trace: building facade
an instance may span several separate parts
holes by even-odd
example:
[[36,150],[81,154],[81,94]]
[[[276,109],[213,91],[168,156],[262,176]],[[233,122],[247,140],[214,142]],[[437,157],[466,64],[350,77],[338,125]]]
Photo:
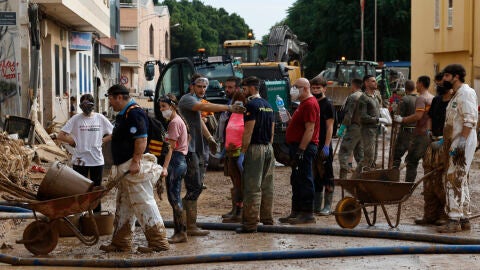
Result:
[[480,98],[480,16],[474,16],[480,14],[480,2],[475,0],[421,0],[423,1],[411,0],[412,21],[411,26],[411,49],[412,79],[422,75],[428,75],[432,77],[447,65],[453,63],[457,63],[461,64],[465,67],[467,72],[466,81],[475,90]]
[[[154,81],[146,81],[144,70],[144,66],[147,61],[159,61],[166,64],[170,59],[170,18],[167,6],[154,6],[152,0],[120,0],[120,15],[121,19],[120,26],[120,40],[124,55],[128,58],[128,62],[121,63],[121,82],[131,91],[132,95],[142,97],[143,91],[148,89],[153,90],[159,75],[158,69],[156,69]],[[141,102],[140,97],[137,101]]]

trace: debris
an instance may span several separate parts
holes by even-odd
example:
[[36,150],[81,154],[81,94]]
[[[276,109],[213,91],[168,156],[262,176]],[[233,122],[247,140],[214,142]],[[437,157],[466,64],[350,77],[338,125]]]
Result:
[[41,144],[36,146],[35,147],[35,151],[37,155],[41,161],[49,162],[62,161],[66,161],[68,158],[68,154],[56,145],[55,144],[53,145]]
[[10,244],[8,244],[4,242],[0,247],[0,249],[13,249],[13,246]]

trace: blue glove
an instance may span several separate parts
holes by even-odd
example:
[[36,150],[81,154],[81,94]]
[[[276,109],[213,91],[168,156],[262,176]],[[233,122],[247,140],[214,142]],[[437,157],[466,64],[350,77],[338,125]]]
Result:
[[322,149],[322,154],[325,156],[323,157],[328,157],[330,152],[330,147],[326,145],[324,145]]
[[239,168],[240,172],[243,172],[244,157],[244,153],[240,153],[240,154],[237,160],[237,167]]
[[337,136],[341,138],[342,136],[343,138],[344,134],[346,127],[345,125],[341,124],[338,130],[337,131]]
[[433,142],[431,143],[431,147],[432,149],[437,151],[438,150],[443,146],[443,142],[444,142],[443,138],[438,141]]

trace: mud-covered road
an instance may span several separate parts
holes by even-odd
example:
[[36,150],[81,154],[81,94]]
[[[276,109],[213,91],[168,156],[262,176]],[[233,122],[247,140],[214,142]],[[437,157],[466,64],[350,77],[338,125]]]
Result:
[[[55,250],[49,254],[48,259],[78,259],[82,260],[103,259],[131,259],[173,256],[246,252],[333,249],[340,249],[356,247],[413,246],[435,245],[431,243],[369,238],[345,237],[322,235],[305,235],[261,233],[239,235],[232,231],[211,231],[210,235],[203,237],[190,237],[188,243],[184,243],[172,245],[169,251],[147,255],[138,253],[133,248],[132,252],[107,254],[98,249],[99,245],[109,242],[111,236],[101,236],[99,243],[90,247],[84,245],[77,238],[61,238]],[[157,269],[317,269],[325,268],[330,269],[477,269],[480,255],[474,254],[456,255],[436,254],[434,255],[403,255],[381,256],[337,257],[327,258],[236,262],[226,263],[208,263],[158,267]],[[229,210],[231,181],[223,176],[223,172],[209,171],[205,181],[207,186],[199,200],[199,222],[221,222],[220,215]],[[423,210],[422,186],[420,185],[402,207],[400,226],[394,230],[389,228],[382,213],[378,215],[377,225],[373,227],[368,226],[363,216],[357,229],[362,229],[436,234],[434,226],[416,226],[413,222],[414,218],[420,216]],[[16,239],[20,239],[24,229],[32,220],[9,220],[0,222],[0,244],[4,243],[12,248],[1,249],[1,253],[13,256],[32,258],[32,254],[27,251],[23,245],[14,243]],[[275,189],[274,216],[277,222],[278,218],[289,213],[290,208],[291,188],[289,183],[290,169],[283,166],[277,166],[275,172]],[[473,215],[479,212],[478,202],[480,198],[479,179],[480,174],[479,162],[473,161],[470,182]],[[308,227],[339,228],[334,216],[316,217],[316,223]],[[480,228],[478,220],[472,220],[472,231],[455,234],[457,236],[480,239]],[[164,220],[172,220],[172,212],[165,195],[165,200],[158,202]],[[103,199],[106,208],[114,212],[114,191]],[[135,246],[147,244],[141,231],[136,228]],[[334,204],[340,199],[341,193],[339,188],[335,191]],[[386,208],[392,217],[395,213],[396,207],[390,206]],[[14,269],[38,269],[38,266],[30,267],[21,266]],[[12,269],[7,265],[0,265],[0,269]],[[424,171],[419,167],[418,179]],[[174,231],[168,228],[168,236]],[[335,163],[335,172],[339,171]],[[475,159],[480,161],[478,154]]]

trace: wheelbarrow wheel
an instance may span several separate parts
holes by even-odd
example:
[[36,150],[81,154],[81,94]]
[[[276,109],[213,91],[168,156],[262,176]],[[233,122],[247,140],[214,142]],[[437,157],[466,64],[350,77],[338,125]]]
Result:
[[351,197],[345,197],[337,203],[335,211],[335,218],[338,225],[343,228],[353,229],[359,224],[361,217],[361,208],[359,204],[355,198]]
[[35,255],[46,255],[52,251],[56,246],[58,242],[59,234],[56,228],[49,223],[42,221],[34,221],[28,225],[24,231],[22,241],[26,249]]

